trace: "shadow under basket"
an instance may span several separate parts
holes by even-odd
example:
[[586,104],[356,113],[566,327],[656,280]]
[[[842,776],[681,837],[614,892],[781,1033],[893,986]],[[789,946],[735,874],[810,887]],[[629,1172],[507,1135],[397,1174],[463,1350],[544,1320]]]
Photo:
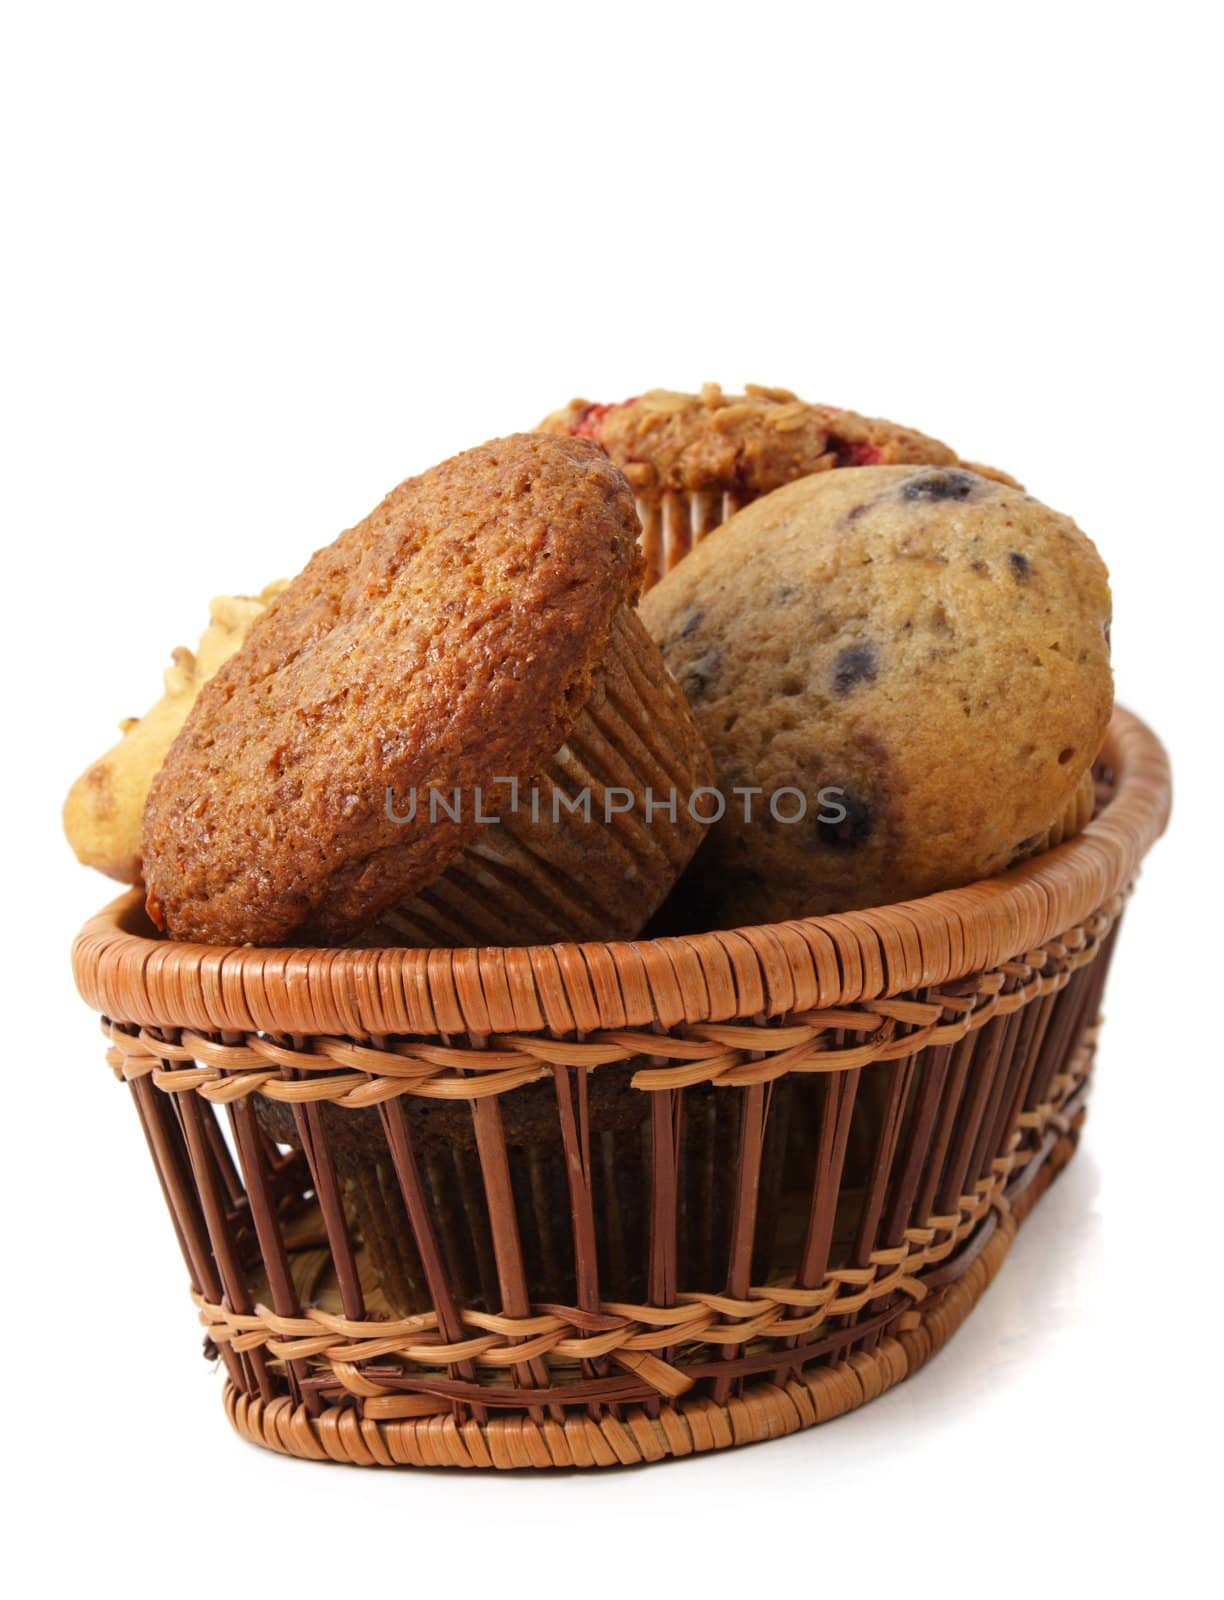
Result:
[[1101,997],[1122,908],[1141,860],[1168,820],[1170,773],[1160,744],[1135,717],[1117,711],[1101,758],[1098,814],[1080,835],[998,878],[905,904],[737,931],[625,943],[472,950],[220,949],[154,939],[134,893],[118,900],[77,936],[73,964],[80,993],[103,1015],[111,1065],[131,1091],[206,1332],[206,1353],[224,1363],[229,1418],[245,1438],[296,1456],[369,1465],[568,1467],[644,1462],[778,1436],[846,1412],[916,1370],[957,1328],[1002,1262],[1020,1221],[1074,1151],[1084,1111]]

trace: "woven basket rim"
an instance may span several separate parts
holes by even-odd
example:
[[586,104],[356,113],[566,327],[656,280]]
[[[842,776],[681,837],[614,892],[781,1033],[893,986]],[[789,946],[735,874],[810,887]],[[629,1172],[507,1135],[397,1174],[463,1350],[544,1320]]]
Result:
[[918,899],[864,910],[748,928],[624,942],[476,949],[366,949],[221,947],[172,942],[148,936],[140,890],[127,891],[84,925],[72,945],[73,972],[82,998],[113,1021],[147,1026],[370,1038],[544,1031],[562,1033],[776,1015],[802,1007],[845,1005],[964,978],[1039,948],[1080,923],[1128,889],[1147,850],[1166,827],[1172,800],[1167,752],[1135,714],[1116,708],[1101,755],[1115,776],[1115,792],[1097,817],[1077,837],[993,879]]

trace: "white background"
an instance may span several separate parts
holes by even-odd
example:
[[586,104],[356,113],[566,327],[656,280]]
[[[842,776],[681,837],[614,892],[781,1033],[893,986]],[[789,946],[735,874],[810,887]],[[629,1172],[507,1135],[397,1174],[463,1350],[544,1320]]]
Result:
[[[1070,1593],[1123,1580],[1204,1594],[1216,1551],[1221,1104],[1217,970],[1220,579],[1219,59],[1203,7],[622,5],[408,7],[43,5],[12,11],[3,47],[4,497],[6,752],[4,1449],[17,1480],[16,1532],[2,1548],[24,1594],[115,1579],[128,1595],[630,1592]],[[290,1463],[238,1443],[226,1426],[137,1126],[67,973],[70,935],[111,891],[74,863],[57,829],[66,784],[154,696],[171,646],[197,638],[208,597],[292,572],[400,478],[474,442],[528,425],[576,393],[607,399],[710,380],[764,383],[914,424],[1011,471],[1095,536],[1114,572],[1118,697],[1150,719],[1172,748],[1179,792],[1173,829],[1149,861],[1115,965],[1096,1097],[1082,1156],[1034,1216],[996,1285],[950,1349],[913,1381],[851,1418],[765,1447],[633,1473],[543,1478],[364,1473]]]

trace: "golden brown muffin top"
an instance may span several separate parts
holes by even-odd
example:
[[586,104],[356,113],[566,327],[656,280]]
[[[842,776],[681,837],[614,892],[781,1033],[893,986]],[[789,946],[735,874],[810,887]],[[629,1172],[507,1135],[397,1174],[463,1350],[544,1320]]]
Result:
[[[693,708],[725,793],[747,784],[769,794],[791,788],[809,799],[803,823],[778,823],[762,802],[748,821],[737,804],[710,831],[703,859],[705,915],[717,926],[831,912],[904,899],[983,878],[1009,865],[1058,819],[1099,750],[1113,705],[1108,633],[1111,605],[1107,571],[1092,542],[1072,521],[1021,492],[958,468],[891,466],[809,476],[758,500],[713,532],[645,597],[639,612]],[[827,788],[839,803],[827,809],[817,802]]]
[[145,815],[144,856],[151,916],[175,937],[213,943],[342,942],[437,875],[476,832],[469,801],[456,823],[420,804],[411,824],[387,816],[387,791],[402,816],[410,790],[470,791],[499,777],[529,778],[561,742],[585,699],[619,605],[635,601],[641,579],[633,499],[621,474],[592,442],[536,434],[489,442],[400,485],[367,518],[317,554],[253,627],[242,649],[204,687],[152,788]]
[[946,445],[915,430],[830,406],[805,403],[788,390],[748,385],[744,395],[728,395],[712,383],[695,395],[656,389],[619,404],[603,405],[577,399],[541,423],[542,432],[591,438],[602,446],[638,492],[722,490],[756,496],[798,478],[834,467],[904,463],[952,465],[958,458]]

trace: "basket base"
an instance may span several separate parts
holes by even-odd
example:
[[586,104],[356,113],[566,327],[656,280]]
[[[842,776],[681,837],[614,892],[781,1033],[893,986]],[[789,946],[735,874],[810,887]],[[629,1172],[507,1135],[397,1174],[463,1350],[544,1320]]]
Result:
[[607,1414],[597,1420],[577,1408],[561,1422],[517,1416],[459,1423],[451,1416],[384,1422],[360,1418],[352,1408],[335,1407],[315,1417],[286,1398],[267,1403],[244,1395],[227,1381],[224,1407],[240,1436],[265,1448],[300,1458],[365,1466],[411,1466],[508,1469],[575,1468],[637,1464],[763,1441],[829,1421],[873,1399],[921,1368],[964,1322],[1001,1267],[1021,1223],[1075,1153],[1082,1113],[1008,1209],[971,1266],[925,1310],[909,1314],[899,1331],[881,1338],[872,1351],[856,1351],[840,1362],[796,1375],[783,1385],[761,1380],[721,1405],[705,1395],[663,1406],[655,1418],[635,1407],[621,1420]]

